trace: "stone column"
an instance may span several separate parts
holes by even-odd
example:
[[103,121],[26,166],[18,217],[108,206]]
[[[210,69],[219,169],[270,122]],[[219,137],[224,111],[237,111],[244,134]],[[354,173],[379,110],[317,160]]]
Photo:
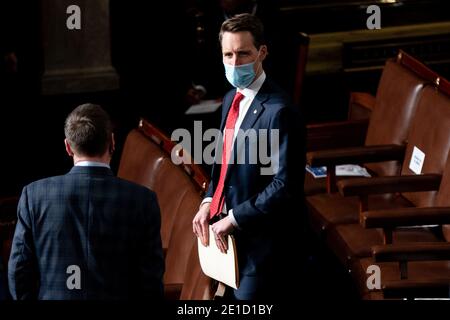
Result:
[[[56,94],[78,93],[113,90],[119,88],[119,78],[111,63],[110,30],[109,7],[109,0],[41,0],[43,53],[43,62],[42,93],[47,95]],[[72,14],[67,12],[67,8],[72,5],[80,7],[81,28],[70,30],[67,26],[67,21]]]

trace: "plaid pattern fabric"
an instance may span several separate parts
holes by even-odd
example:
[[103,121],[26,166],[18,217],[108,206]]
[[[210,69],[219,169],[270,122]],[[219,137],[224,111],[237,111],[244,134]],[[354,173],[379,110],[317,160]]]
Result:
[[52,177],[35,182],[24,187],[18,208],[18,220],[13,242],[8,273],[10,290],[14,299],[126,299],[162,297],[164,264],[160,235],[160,212],[155,193],[146,188],[113,176],[112,172],[107,168],[97,167],[73,167],[69,173],[63,176]]

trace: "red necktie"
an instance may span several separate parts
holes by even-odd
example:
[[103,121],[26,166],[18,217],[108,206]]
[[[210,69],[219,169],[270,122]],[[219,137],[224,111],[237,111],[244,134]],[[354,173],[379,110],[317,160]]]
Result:
[[244,97],[243,93],[237,92],[234,98],[226,120],[225,130],[225,134],[222,153],[222,158],[220,174],[219,180],[215,191],[213,197],[210,207],[210,219],[222,212],[223,207],[224,203],[224,198],[223,191],[226,174],[231,152],[234,135],[234,129],[239,113],[239,106],[241,101]]

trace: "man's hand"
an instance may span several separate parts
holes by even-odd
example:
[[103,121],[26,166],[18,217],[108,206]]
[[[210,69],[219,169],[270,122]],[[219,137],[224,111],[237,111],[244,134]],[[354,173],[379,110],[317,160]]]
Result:
[[210,203],[204,203],[200,208],[193,220],[193,231],[196,236],[200,238],[201,241],[204,246],[208,246],[209,244],[209,221],[210,207]]
[[233,231],[234,227],[230,220],[229,216],[228,216],[220,220],[212,225],[212,229],[215,235],[216,243],[218,247],[222,253],[226,253],[228,249],[228,235]]

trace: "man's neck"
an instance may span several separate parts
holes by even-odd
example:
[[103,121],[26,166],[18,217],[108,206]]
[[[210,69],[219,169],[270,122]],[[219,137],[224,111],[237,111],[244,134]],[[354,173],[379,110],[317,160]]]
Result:
[[74,161],[74,165],[81,162],[93,162],[105,164],[109,166],[110,164],[110,158],[105,155],[106,156],[98,157],[92,157],[78,156],[74,155],[73,159]]

